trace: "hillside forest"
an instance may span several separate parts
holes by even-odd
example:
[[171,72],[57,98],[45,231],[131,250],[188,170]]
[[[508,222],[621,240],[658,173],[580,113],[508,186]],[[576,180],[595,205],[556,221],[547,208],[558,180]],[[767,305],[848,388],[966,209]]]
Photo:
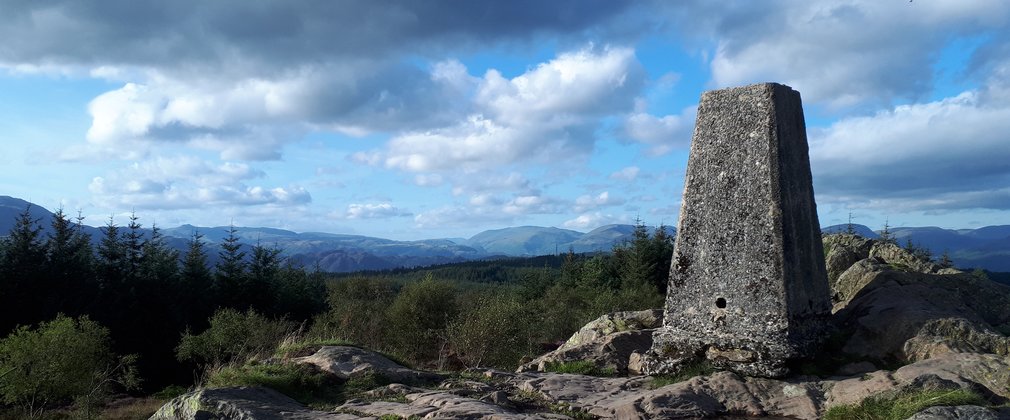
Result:
[[[324,380],[310,372],[272,372],[270,359],[321,344],[349,344],[377,350],[412,366],[451,372],[476,366],[512,369],[531,357],[555,348],[588,321],[608,312],[661,307],[674,240],[663,228],[652,230],[637,222],[632,240],[615,246],[611,253],[567,254],[523,259],[504,259],[379,272],[333,275],[285,261],[280,249],[262,244],[242,246],[233,227],[218,248],[210,249],[195,231],[184,253],[169,248],[155,225],[146,231],[134,215],[124,227],[108,221],[95,245],[80,223],[59,210],[46,230],[27,208],[0,244],[0,338],[0,418],[115,418],[107,403],[128,396],[153,398],[153,408],[165,400],[197,386],[265,384],[278,388],[297,383],[297,389],[314,389],[305,382]],[[207,263],[212,252],[219,257],[214,265]],[[311,403],[315,395],[299,398]],[[120,417],[142,416],[142,411]]]

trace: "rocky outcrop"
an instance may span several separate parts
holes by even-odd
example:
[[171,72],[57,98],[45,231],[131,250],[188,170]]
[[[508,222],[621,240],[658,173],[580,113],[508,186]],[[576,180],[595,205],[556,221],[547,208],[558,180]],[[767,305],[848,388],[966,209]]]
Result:
[[310,356],[291,359],[291,363],[312,365],[339,378],[344,379],[372,374],[393,382],[405,383],[434,382],[441,380],[444,376],[433,373],[415,370],[407,368],[375,352],[351,346],[324,346]]
[[[658,309],[650,310],[618,312],[604,315],[584,326],[556,350],[538,357],[532,361],[521,366],[517,372],[538,371],[545,371],[549,364],[579,361],[588,361],[593,363],[602,371],[610,371],[616,374],[624,374],[629,372],[629,362],[635,353],[651,347],[653,331],[663,324],[663,311]],[[639,373],[633,362],[631,373]]]
[[912,362],[948,352],[969,351],[1007,354],[1009,340],[996,331],[1010,325],[1010,287],[966,274],[927,274],[884,269],[879,269],[879,265],[862,260],[840,276],[839,285],[850,279],[863,285],[847,304],[835,313],[833,321],[842,335],[848,338],[841,350],[853,356],[893,362]]
[[[170,401],[152,419],[350,419],[388,416],[436,418],[551,419],[592,416],[603,418],[688,418],[722,416],[771,416],[810,419],[821,417],[831,406],[855,404],[870,396],[922,388],[962,388],[972,390],[997,405],[1010,400],[1010,339],[1004,333],[1010,329],[1010,288],[962,272],[946,274],[915,271],[894,248],[882,247],[871,257],[875,245],[852,237],[833,242],[827,253],[842,261],[867,254],[839,274],[832,286],[839,299],[833,318],[838,346],[825,348],[821,356],[846,353],[847,364],[836,367],[834,377],[793,376],[782,379],[755,378],[722,371],[662,386],[648,376],[598,378],[591,376],[542,372],[549,362],[592,361],[598,368],[634,371],[649,343],[647,338],[662,322],[661,310],[614,313],[588,323],[559,349],[524,365],[519,372],[473,371],[450,377],[409,369],[369,350],[341,346],[323,347],[310,356],[292,359],[288,362],[311,364],[340,378],[349,379],[364,375],[380,376],[395,383],[374,389],[327,412],[313,410],[266,388],[235,388],[194,391]],[[1010,408],[960,407],[933,407],[916,414],[913,419],[956,418],[1009,418]],[[907,364],[894,370],[877,370],[877,366]],[[921,264],[918,268],[928,272],[933,267]]]
[[234,387],[236,388],[204,389],[190,392],[175,398],[164,405],[149,419],[154,420],[193,420],[216,419],[245,420],[274,419],[309,420],[352,420],[360,417],[352,415],[311,410],[294,400],[272,389],[260,387]]
[[858,261],[868,258],[872,247],[876,241],[857,235],[843,234],[824,235],[823,242],[825,256],[825,260],[829,284],[833,287],[841,274]]
[[[671,418],[696,418],[718,416],[767,416],[813,419],[820,418],[831,406],[857,403],[868,396],[911,389],[948,388],[968,388],[998,403],[1010,396],[1010,357],[989,354],[951,353],[905,366],[895,371],[881,370],[857,376],[836,378],[797,377],[783,380],[746,377],[730,372],[718,372],[658,387],[650,376],[601,378],[583,375],[535,372],[511,373],[496,371],[471,371],[465,378],[453,378],[429,387],[417,387],[395,384],[381,387],[366,393],[366,398],[348,401],[331,412],[313,411],[275,392],[262,388],[236,388],[197,391],[177,398],[159,410],[154,419],[187,419],[210,418],[233,419],[352,419],[387,416],[437,418],[562,419],[573,415],[628,419]],[[922,414],[937,415],[945,410]]]

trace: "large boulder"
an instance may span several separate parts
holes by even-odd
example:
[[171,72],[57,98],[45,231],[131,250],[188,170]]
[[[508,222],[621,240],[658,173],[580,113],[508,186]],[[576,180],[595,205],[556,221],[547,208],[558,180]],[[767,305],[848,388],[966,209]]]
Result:
[[846,270],[858,261],[868,258],[872,247],[876,241],[872,239],[868,239],[858,235],[846,234],[833,234],[823,236],[823,244],[825,255],[825,261],[829,284],[834,285],[840,275]]
[[395,362],[376,352],[351,346],[323,346],[312,355],[291,359],[291,363],[312,365],[324,371],[343,379],[368,375],[376,375],[389,381],[402,383],[435,382],[445,378],[441,375],[407,368]]
[[834,314],[833,323],[847,340],[841,350],[850,355],[878,361],[908,363],[951,352],[980,352],[1006,355],[1010,340],[999,332],[1010,326],[1010,287],[968,274],[927,274],[889,269],[863,259],[840,277],[839,283],[850,280],[862,287]]
[[550,364],[583,361],[591,362],[601,370],[622,374],[628,373],[629,362],[634,354],[648,350],[652,344],[652,336],[655,329],[663,325],[663,311],[659,309],[617,312],[604,315],[585,325],[557,349],[541,356],[519,367],[518,372],[537,371],[545,371]]

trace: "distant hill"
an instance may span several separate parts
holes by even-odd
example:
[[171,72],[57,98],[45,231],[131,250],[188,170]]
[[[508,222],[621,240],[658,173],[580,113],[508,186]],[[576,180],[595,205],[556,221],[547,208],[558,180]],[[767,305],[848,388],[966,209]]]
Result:
[[[401,241],[358,235],[311,232],[300,233],[282,229],[255,227],[235,227],[242,243],[249,246],[259,243],[280,248],[291,261],[311,267],[317,265],[324,271],[341,272],[412,267],[483,259],[499,256],[524,256],[553,255],[571,250],[579,253],[608,252],[616,245],[632,239],[634,225],[613,224],[599,227],[587,233],[552,227],[523,226],[484,231],[468,238],[436,239]],[[918,246],[926,247],[936,256],[948,251],[956,266],[978,268],[999,272],[1010,272],[1010,225],[955,230],[932,227],[903,227],[890,230],[901,246],[910,240]],[[227,236],[228,226],[204,227],[184,225],[161,230],[170,246],[184,252],[188,241],[197,231],[210,246],[208,253],[212,264],[217,258],[216,246]],[[28,202],[14,197],[0,196],[0,236],[6,235],[21,212],[29,206]],[[47,229],[53,215],[43,207],[32,205],[31,214]],[[878,238],[880,234],[863,225],[854,224],[853,229],[863,237]],[[849,225],[842,224],[823,228],[822,232],[845,232]],[[84,226],[97,244],[101,233],[97,227]],[[675,228],[666,227],[669,234],[674,236]]]
[[[867,226],[858,224],[852,224],[852,230],[857,234],[863,237],[873,239],[879,238],[879,235]],[[849,229],[849,224],[840,224],[821,228],[822,233],[847,233]]]

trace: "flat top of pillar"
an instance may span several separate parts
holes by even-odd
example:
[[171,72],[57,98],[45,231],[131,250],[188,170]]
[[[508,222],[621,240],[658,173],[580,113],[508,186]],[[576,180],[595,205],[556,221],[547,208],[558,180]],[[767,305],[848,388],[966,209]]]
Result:
[[799,92],[787,85],[773,82],[765,82],[750,85],[706,91],[702,94],[702,99],[708,96],[741,95],[760,96],[769,95],[775,91],[785,91],[789,95],[799,95]]

